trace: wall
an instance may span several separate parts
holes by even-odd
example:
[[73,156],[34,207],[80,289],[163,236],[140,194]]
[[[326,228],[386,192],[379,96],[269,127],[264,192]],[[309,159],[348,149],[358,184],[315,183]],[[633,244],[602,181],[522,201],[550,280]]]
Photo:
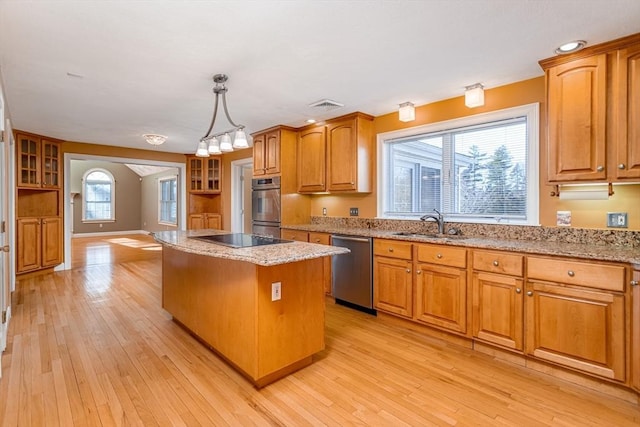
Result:
[[222,213],[222,230],[231,230],[231,177],[232,171],[231,162],[242,159],[253,157],[253,152],[252,148],[244,149],[223,154],[221,163],[222,173],[221,211]]
[[[78,193],[73,200],[73,234],[104,232],[132,231],[141,229],[141,184],[140,177],[133,171],[123,164],[91,160],[71,160],[69,174],[70,178],[69,187],[71,193]],[[83,200],[82,179],[85,172],[93,168],[101,168],[111,172],[115,180],[115,222],[82,223],[82,204]]]
[[[546,122],[545,87],[544,76],[490,89],[485,90],[485,106],[471,109],[464,106],[464,96],[449,99],[416,107],[416,120],[408,123],[399,122],[397,111],[374,118],[375,134],[399,130],[527,104],[536,102],[540,104],[540,195],[539,214],[541,226],[556,226],[556,210],[568,210],[572,212],[572,226],[586,228],[606,228],[606,212],[628,212],[630,230],[640,230],[640,184],[615,186],[615,195],[604,201],[565,201],[549,195],[554,188],[545,184],[547,167],[546,160]],[[311,216],[322,216],[322,208],[326,206],[328,216],[339,217],[349,217],[349,207],[358,207],[360,217],[373,218],[377,216],[377,185],[376,176],[372,176],[374,192],[368,194],[346,195],[312,195]],[[374,172],[376,169],[376,154],[374,154]]]
[[[163,178],[174,177],[178,176],[178,168],[173,169],[142,177],[141,186],[141,197],[140,201],[141,207],[141,228],[146,231],[158,231],[177,230],[179,226],[175,226],[164,224],[160,224],[158,220],[159,204],[159,180]],[[179,181],[178,188],[177,200],[180,201],[180,193],[185,190],[184,183]],[[180,213],[178,208],[178,225],[180,221]]]

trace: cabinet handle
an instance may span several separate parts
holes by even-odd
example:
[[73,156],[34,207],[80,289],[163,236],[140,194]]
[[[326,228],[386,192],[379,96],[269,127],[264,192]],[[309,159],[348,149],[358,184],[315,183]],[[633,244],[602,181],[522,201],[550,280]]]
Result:
[[393,252],[395,250],[392,248],[388,248],[389,253],[390,252]]
[[498,260],[494,260],[493,263],[493,265],[497,267],[499,265],[499,261]]
[[618,165],[618,169],[623,170],[625,169],[625,164],[622,164],[622,163]]
[[601,166],[597,166],[597,168],[596,168],[598,172],[600,172],[604,171],[604,167],[600,165]]
[[442,257],[442,254],[439,253],[435,256],[439,259],[443,258]]
[[316,239],[315,242],[318,243],[320,242],[320,239]]
[[533,296],[533,292],[532,291],[528,291],[527,294],[527,296],[531,296],[529,297]]
[[520,294],[521,293],[521,289],[520,288],[516,288],[516,293]]
[[631,280],[630,285],[632,286],[636,286],[640,283],[636,280]]
[[570,269],[567,273],[569,277],[573,277],[575,276],[575,272],[571,270]]

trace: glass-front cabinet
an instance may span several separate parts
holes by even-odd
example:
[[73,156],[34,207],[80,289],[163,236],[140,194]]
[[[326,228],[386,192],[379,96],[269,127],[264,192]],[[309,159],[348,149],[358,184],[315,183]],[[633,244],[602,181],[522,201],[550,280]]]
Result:
[[188,190],[191,192],[214,193],[219,193],[221,190],[221,182],[220,157],[211,157],[206,158],[198,157],[189,157],[188,162]]
[[60,146],[59,142],[50,141],[33,135],[16,133],[17,145],[17,186],[20,188],[52,188],[56,189],[60,188],[60,175],[61,171]]

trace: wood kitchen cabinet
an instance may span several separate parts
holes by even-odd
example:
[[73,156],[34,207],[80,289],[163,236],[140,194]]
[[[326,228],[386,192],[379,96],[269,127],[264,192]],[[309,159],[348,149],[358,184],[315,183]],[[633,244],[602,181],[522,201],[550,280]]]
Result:
[[188,191],[192,193],[221,193],[221,160],[220,156],[201,157],[191,156],[187,156],[187,178]]
[[16,186],[19,188],[28,188],[61,189],[61,158],[60,143],[44,137],[27,133],[20,132],[16,132],[16,150],[17,160],[16,164],[17,168],[17,177]]
[[355,113],[327,121],[324,125],[314,125],[301,129],[298,134],[298,192],[303,193],[326,192],[372,192],[371,185],[373,146],[373,117],[360,113]]
[[54,266],[62,262],[62,222],[60,217],[46,217],[44,218],[22,218],[17,220],[17,274]]
[[[324,286],[325,294],[332,295],[332,257],[323,257],[324,282]],[[308,242],[313,243],[327,245],[331,245],[331,235],[327,233],[315,232],[308,232]]]
[[288,229],[281,229],[281,238],[287,240],[299,241],[304,242],[308,242],[309,233],[305,231]]
[[222,228],[221,219],[221,215],[213,213],[204,213],[200,214],[193,214],[189,215],[189,229],[195,230],[202,229],[218,229],[218,230]]
[[616,93],[617,106],[620,116],[616,121],[618,134],[615,139],[616,149],[614,169],[618,180],[640,180],[640,43],[617,51],[617,63],[618,67]]
[[632,303],[631,314],[631,361],[632,385],[636,390],[640,392],[640,270],[634,270],[632,273],[632,278],[630,282],[631,288],[631,299]]
[[509,349],[519,351],[523,351],[523,312],[523,297],[524,293],[523,270],[523,256],[518,254],[511,254],[493,251],[474,250],[472,260],[473,265],[472,288],[472,326],[473,336],[477,339]]
[[373,259],[374,295],[374,307],[378,310],[409,318],[413,318],[413,276],[412,243],[388,240],[374,239],[373,251],[374,255]]
[[278,126],[253,134],[253,176],[257,177],[269,175],[277,175],[281,174],[281,144],[283,139],[289,138],[295,138],[295,129],[284,126]]
[[598,376],[622,382],[626,380],[625,325],[625,267],[620,265],[587,263],[578,261],[532,257],[528,257],[528,277],[525,300],[526,326],[526,353],[537,358]]
[[427,324],[455,332],[465,334],[467,330],[467,288],[466,249],[446,246],[417,244],[416,285],[416,306],[415,319]]

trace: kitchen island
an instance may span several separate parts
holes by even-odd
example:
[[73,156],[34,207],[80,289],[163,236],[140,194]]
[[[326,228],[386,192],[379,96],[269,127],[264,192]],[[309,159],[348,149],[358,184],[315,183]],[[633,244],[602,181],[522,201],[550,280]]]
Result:
[[323,258],[348,252],[343,248],[299,242],[291,242],[249,247],[235,248],[195,239],[199,236],[226,233],[214,230],[157,232],[153,237],[163,245],[162,266],[162,306],[172,315],[174,320],[182,325],[244,375],[258,387],[262,387],[312,363],[312,355],[324,349],[324,278]]

